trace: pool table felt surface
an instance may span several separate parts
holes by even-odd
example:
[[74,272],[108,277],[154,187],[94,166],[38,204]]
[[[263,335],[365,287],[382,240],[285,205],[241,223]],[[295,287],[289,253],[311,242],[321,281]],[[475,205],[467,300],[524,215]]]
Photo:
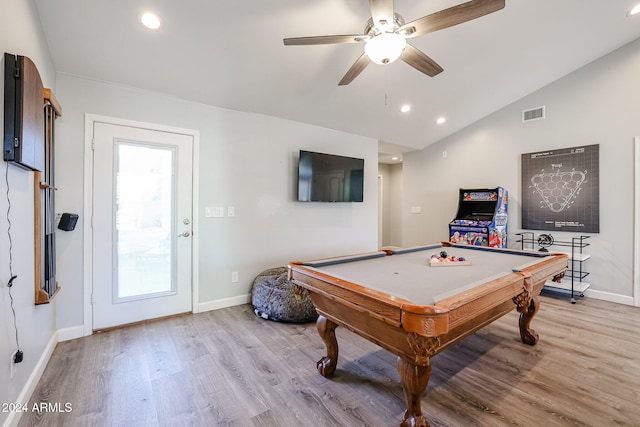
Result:
[[[433,305],[446,298],[541,262],[547,259],[544,254],[485,248],[458,246],[429,245],[423,247],[400,250],[387,257],[383,251],[365,255],[307,262],[302,264],[307,268],[387,294],[396,298],[401,298],[417,305]],[[439,254],[443,249],[449,256],[464,257],[472,264],[445,268],[429,267],[429,260],[432,254]]]

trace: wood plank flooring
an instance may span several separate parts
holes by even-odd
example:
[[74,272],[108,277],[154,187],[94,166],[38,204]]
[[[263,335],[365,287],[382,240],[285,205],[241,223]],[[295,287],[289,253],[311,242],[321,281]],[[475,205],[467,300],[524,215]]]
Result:
[[[317,373],[315,364],[325,351],[314,324],[297,325],[271,322],[255,317],[249,305],[245,305],[114,330],[58,344],[28,406],[45,402],[62,410],[23,413],[19,426],[258,426],[262,427],[297,426],[398,426],[404,409],[403,395],[394,356],[344,329],[337,328],[340,356],[337,371],[330,380]],[[543,296],[541,308],[532,325],[540,335],[538,346],[530,347],[520,343],[515,311],[433,358],[432,377],[422,399],[422,408],[431,426],[640,426],[640,309],[586,298],[573,305],[565,298]],[[71,412],[63,412],[66,403],[71,404]]]

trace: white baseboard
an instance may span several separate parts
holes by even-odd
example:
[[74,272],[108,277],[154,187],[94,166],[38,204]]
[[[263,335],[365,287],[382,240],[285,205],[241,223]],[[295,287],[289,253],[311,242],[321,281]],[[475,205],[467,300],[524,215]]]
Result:
[[[34,368],[26,383],[15,402],[28,403],[45,369],[58,342],[58,332],[55,331],[48,342],[40,358]],[[3,427],[13,427],[17,426],[20,420],[22,413],[21,411],[11,411],[5,422]]]
[[198,307],[198,312],[202,312],[214,310],[229,307],[245,304],[251,302],[251,294],[247,294],[234,297],[227,298],[200,303]]
[[596,299],[627,305],[634,306],[634,300],[633,296],[628,296],[590,289],[585,292],[585,296]]
[[84,325],[77,325],[79,326],[70,327],[66,328],[58,329],[57,334],[58,332],[58,342],[62,342],[82,337],[84,336]]

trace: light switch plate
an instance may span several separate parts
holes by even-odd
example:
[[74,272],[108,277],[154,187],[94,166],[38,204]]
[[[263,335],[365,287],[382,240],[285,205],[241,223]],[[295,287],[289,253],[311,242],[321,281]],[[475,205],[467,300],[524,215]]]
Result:
[[224,207],[205,207],[205,217],[224,217]]

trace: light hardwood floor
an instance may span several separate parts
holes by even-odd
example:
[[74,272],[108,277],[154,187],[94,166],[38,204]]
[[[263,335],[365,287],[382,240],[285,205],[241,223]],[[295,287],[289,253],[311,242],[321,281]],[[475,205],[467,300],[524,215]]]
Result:
[[[336,330],[341,351],[337,371],[330,380],[317,373],[315,363],[325,352],[314,323],[301,325],[277,323],[256,318],[249,305],[245,305],[124,328],[58,344],[28,407],[47,401],[61,408],[70,403],[71,412],[25,412],[19,426],[311,426],[398,426],[405,407],[394,356],[342,328]],[[515,311],[433,358],[432,377],[422,399],[422,408],[431,426],[640,426],[640,309],[586,298],[573,305],[565,298],[543,296],[541,307],[532,324],[541,337],[534,348],[520,343]]]

